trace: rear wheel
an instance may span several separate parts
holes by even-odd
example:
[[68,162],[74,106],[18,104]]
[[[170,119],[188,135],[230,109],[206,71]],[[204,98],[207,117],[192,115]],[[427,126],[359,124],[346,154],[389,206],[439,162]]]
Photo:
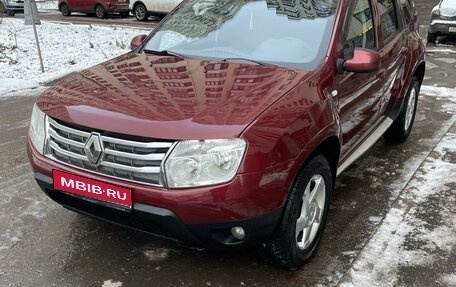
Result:
[[384,135],[385,141],[392,143],[401,143],[405,142],[409,135],[412,129],[416,113],[418,97],[420,88],[420,84],[417,78],[414,76],[410,85],[409,89],[402,105],[401,110],[399,115]]
[[129,12],[127,11],[125,12],[121,12],[120,15],[122,18],[127,18],[129,16]]
[[143,21],[147,20],[148,16],[147,13],[148,13],[146,8],[142,3],[135,5],[133,13],[138,21]]
[[107,15],[106,11],[102,5],[97,5],[95,8],[95,14],[97,18],[102,19],[106,18]]
[[60,10],[63,16],[70,16],[71,14],[71,12],[68,6],[66,5],[68,4],[62,3],[60,7]]
[[330,200],[333,189],[333,180],[331,168],[329,163],[325,157],[321,155],[316,155],[305,167],[299,174],[290,192],[286,202],[282,216],[274,233],[269,241],[260,246],[258,251],[263,258],[274,266],[291,270],[295,270],[302,266],[313,254],[319,242],[326,223]]

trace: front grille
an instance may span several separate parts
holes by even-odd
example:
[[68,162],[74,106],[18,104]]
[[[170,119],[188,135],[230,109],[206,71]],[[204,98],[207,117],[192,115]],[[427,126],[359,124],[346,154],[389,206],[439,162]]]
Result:
[[160,141],[139,141],[109,136],[101,134],[100,137],[104,151],[98,164],[91,164],[84,148],[91,132],[77,128],[71,127],[50,118],[48,118],[48,134],[47,155],[60,162],[79,168],[111,177],[118,178],[130,181],[159,186],[164,186],[161,177],[161,164],[174,142]]
[[440,19],[443,20],[445,20],[456,21],[456,16],[446,16],[440,15]]

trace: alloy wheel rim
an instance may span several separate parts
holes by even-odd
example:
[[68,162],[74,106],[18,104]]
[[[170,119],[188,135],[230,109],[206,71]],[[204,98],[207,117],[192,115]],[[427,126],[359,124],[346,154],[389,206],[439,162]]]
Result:
[[307,185],[301,200],[301,208],[299,216],[296,222],[296,227],[295,236],[298,248],[303,251],[310,246],[315,239],[323,217],[325,207],[326,195],[326,186],[324,178],[320,175],[314,175]]
[[414,87],[411,91],[410,95],[408,100],[404,126],[406,132],[408,130],[410,126],[412,121],[415,108],[416,98],[416,90]]
[[139,19],[143,19],[145,14],[145,10],[143,6],[138,6],[136,10],[136,15]]
[[104,12],[102,8],[98,6],[96,9],[96,13],[99,18],[100,18],[102,17]]

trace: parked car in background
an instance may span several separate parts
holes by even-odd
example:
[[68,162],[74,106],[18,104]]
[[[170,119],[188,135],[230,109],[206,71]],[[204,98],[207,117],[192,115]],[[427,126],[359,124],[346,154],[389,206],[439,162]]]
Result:
[[24,10],[24,1],[22,0],[0,0],[0,14],[9,13],[10,15],[14,15],[14,12],[18,12],[19,11],[23,12]]
[[414,7],[409,0],[323,0],[284,2],[273,0],[185,0],[148,36],[139,34],[131,42],[132,52],[63,78],[39,97],[33,109],[28,140],[28,152],[36,181],[49,197],[71,210],[199,247],[222,249],[257,247],[261,255],[273,265],[290,270],[297,269],[313,255],[323,234],[337,177],[382,137],[392,143],[403,143],[411,132],[425,70],[424,47],[416,28]]
[[141,21],[145,21],[151,16],[163,17],[177,6],[183,0],[159,0],[161,1],[153,0],[132,0],[130,3],[130,9],[137,20]]
[[72,12],[80,12],[90,14],[94,14],[98,18],[106,18],[108,14],[112,14],[115,13],[120,15],[125,18],[129,16],[129,5],[128,0],[59,0],[58,7],[61,12],[63,16],[70,16]]
[[431,17],[430,24],[427,36],[428,43],[435,43],[438,36],[443,35],[456,35],[456,0],[442,0],[438,5],[434,7],[431,13]]

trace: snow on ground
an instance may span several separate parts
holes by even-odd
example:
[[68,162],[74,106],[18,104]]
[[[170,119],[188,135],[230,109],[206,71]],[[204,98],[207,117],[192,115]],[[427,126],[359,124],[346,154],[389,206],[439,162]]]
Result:
[[46,73],[41,73],[39,60],[33,32],[32,26],[24,26],[24,19],[3,18],[0,27],[0,97],[11,94],[19,90],[36,88],[44,83],[60,77],[73,71],[78,71],[109,59],[129,51],[129,43],[134,36],[145,33],[145,30],[127,28],[111,27],[92,25],[66,25],[49,23],[43,21],[41,25],[37,25],[37,29]]
[[442,87],[426,86],[422,86],[421,89],[420,94],[429,97],[433,97],[439,99],[445,98],[446,100],[444,105],[442,105],[442,110],[440,111],[451,114],[456,114],[456,87],[453,89]]
[[[453,114],[452,120],[443,137],[420,167],[383,220],[373,236],[361,252],[350,269],[341,280],[340,286],[400,286],[407,270],[425,270],[434,266],[446,266],[441,262],[453,257],[456,246],[456,128],[456,89],[424,86],[421,94],[426,97],[445,98],[447,103],[442,108],[442,112]],[[440,269],[440,273],[425,276],[433,276],[436,284],[444,286],[456,286],[456,275],[453,270]],[[416,279],[419,283],[420,272],[415,272]]]
[[39,11],[52,10],[57,10],[58,8],[58,1],[50,0],[38,0],[37,2],[36,0],[37,7]]
[[[374,236],[363,250],[346,277],[342,281],[341,286],[391,286],[400,285],[398,277],[401,269],[432,266],[438,258],[450,258],[453,250],[456,246],[456,213],[454,209],[456,203],[455,182],[456,168],[456,158],[448,159],[449,155],[456,156],[456,133],[447,133],[434,150],[434,156],[425,161],[416,175],[414,180],[410,182],[405,191],[385,218]],[[456,286],[456,277],[452,274],[438,274],[441,283],[450,286]],[[439,224],[435,224],[434,220],[439,220]],[[445,201],[447,204],[437,204]]]

